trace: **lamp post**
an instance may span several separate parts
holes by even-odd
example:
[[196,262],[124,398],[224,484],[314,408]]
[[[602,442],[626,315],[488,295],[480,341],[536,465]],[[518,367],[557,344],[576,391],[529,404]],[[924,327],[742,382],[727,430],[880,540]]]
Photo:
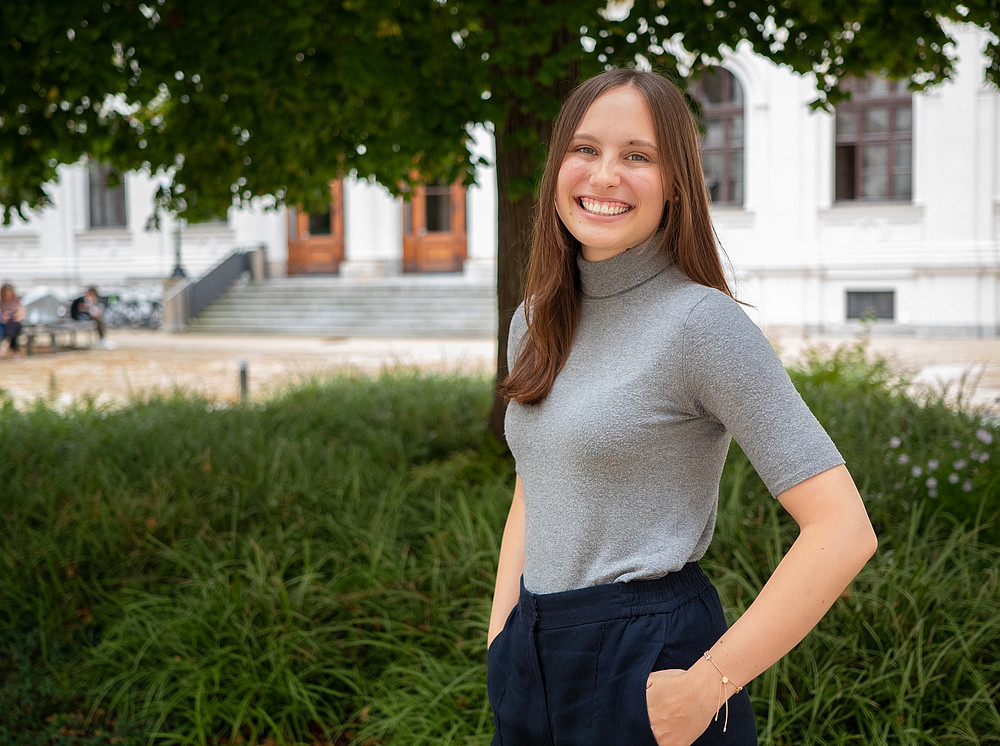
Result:
[[174,230],[175,266],[172,271],[171,278],[176,279],[181,279],[186,277],[186,273],[182,266],[181,253],[182,238],[181,227],[178,223]]

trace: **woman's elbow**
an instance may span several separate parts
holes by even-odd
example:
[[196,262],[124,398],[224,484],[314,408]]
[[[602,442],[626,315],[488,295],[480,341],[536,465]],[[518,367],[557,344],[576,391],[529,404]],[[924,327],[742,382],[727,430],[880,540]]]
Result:
[[870,521],[867,516],[860,520],[852,533],[852,555],[857,558],[857,564],[858,572],[873,557],[878,547],[878,538]]

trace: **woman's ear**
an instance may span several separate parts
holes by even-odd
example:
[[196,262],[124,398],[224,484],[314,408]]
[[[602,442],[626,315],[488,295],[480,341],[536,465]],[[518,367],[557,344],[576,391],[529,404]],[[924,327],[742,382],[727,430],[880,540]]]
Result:
[[665,207],[668,207],[672,204],[677,204],[679,200],[678,189],[674,179],[669,179],[664,187]]

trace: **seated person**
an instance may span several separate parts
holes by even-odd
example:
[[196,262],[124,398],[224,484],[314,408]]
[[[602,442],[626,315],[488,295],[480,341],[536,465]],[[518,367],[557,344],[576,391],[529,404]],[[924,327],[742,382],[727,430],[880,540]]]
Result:
[[18,336],[22,329],[22,322],[25,317],[25,308],[16,294],[12,285],[4,283],[0,288],[0,329],[2,329],[2,340],[0,340],[0,357],[5,357],[9,351],[18,357],[21,353],[18,341]]
[[106,348],[113,348],[113,344],[105,339],[105,325],[103,319],[103,312],[96,289],[92,287],[87,289],[83,295],[73,300],[70,307],[70,317],[75,320],[95,320],[99,339],[99,346]]

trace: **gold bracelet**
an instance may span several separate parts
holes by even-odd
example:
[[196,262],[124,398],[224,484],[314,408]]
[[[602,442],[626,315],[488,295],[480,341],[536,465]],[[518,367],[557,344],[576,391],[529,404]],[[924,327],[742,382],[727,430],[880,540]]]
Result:
[[[732,684],[735,688],[734,695],[743,690],[743,686],[737,685],[726,676],[712,658],[711,654],[705,650],[704,657],[717,671],[721,677],[721,684],[716,715],[714,720],[717,722],[722,705],[722,700],[725,693],[727,684]],[[726,709],[724,722],[723,733],[726,732],[728,724],[728,695],[725,698],[725,705]]]

